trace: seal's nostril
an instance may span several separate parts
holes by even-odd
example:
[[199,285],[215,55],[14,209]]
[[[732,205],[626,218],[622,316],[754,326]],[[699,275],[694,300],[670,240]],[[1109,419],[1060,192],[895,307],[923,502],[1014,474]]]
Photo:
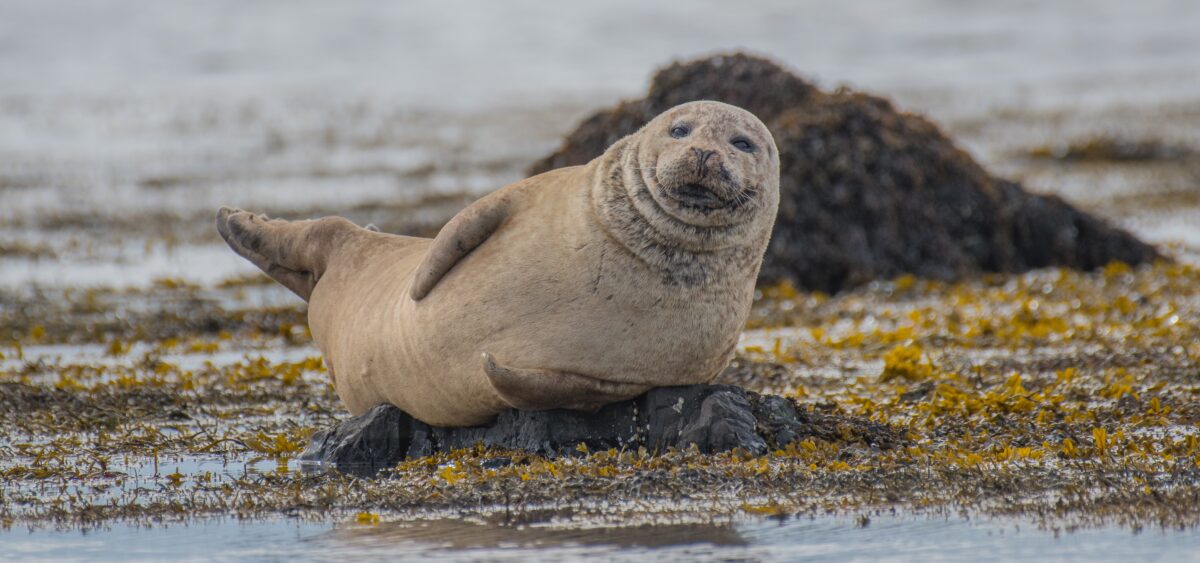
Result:
[[705,168],[707,160],[715,154],[715,151],[707,151],[694,147],[692,148],[697,160],[697,172],[700,177],[704,177],[705,175],[706,168]]

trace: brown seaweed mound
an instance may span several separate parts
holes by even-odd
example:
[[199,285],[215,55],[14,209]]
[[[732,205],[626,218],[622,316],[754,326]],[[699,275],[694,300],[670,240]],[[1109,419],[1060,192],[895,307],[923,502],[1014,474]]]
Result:
[[1155,249],[1100,219],[1077,210],[1056,196],[1030,194],[1017,183],[992,177],[933,124],[921,116],[898,111],[885,99],[844,89],[825,93],[772,61],[739,53],[673,64],[656,73],[645,98],[623,102],[586,118],[557,151],[531,166],[530,175],[591,160],[611,144],[674,105],[695,100],[717,100],[742,107],[758,115],[772,131],[781,153],[781,204],[773,236],[760,276],[760,284],[791,280],[801,288],[832,292],[876,279],[889,279],[905,273],[948,281],[979,272],[1018,272],[1051,265],[1090,270],[1114,261],[1138,264],[1158,259]]

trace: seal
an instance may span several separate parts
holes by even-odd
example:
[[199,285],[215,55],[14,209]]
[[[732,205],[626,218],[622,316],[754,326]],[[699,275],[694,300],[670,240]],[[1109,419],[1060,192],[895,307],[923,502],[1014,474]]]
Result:
[[451,219],[434,239],[393,235],[359,227],[340,217],[287,222],[224,206],[217,214],[217,230],[232,249],[309,303],[309,324],[342,401],[355,416],[386,402],[433,426],[481,425],[508,408],[594,410],[656,387],[710,382],[729,363],[747,316],[779,202],[779,152],[768,129],[751,112],[706,100],[669,109],[586,165],[557,169],[508,185],[474,202]]

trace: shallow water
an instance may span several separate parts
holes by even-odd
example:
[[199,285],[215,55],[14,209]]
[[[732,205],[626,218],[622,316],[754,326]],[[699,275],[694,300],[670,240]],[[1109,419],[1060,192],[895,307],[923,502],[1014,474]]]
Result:
[[[1193,0],[1022,2],[901,0],[871,4],[773,0],[749,8],[713,1],[666,6],[630,0],[547,4],[533,1],[422,3],[217,2],[160,4],[118,0],[48,4],[39,0],[13,0],[0,5],[0,268],[0,289],[145,286],[167,277],[207,286],[256,271],[219,244],[210,227],[213,210],[222,203],[294,217],[336,213],[388,227],[435,226],[464,201],[522,177],[525,165],[549,151],[589,111],[641,92],[654,68],[675,58],[745,47],[774,57],[826,87],[847,84],[896,99],[903,108],[927,113],[992,170],[1043,192],[1059,193],[1157,243],[1174,243],[1181,258],[1200,257],[1200,173],[1196,161],[1068,166],[1024,158],[1030,148],[1101,134],[1159,138],[1200,150],[1200,4]],[[0,531],[0,559],[90,560],[237,559],[293,560],[382,556],[445,560],[547,560],[597,556],[614,559],[769,559],[815,557],[832,560],[1187,560],[1200,551],[1200,532],[1100,528],[1061,534],[1037,530],[1033,523],[873,515],[865,528],[851,516],[604,528],[588,522],[559,521],[521,528],[449,520],[356,524],[352,515],[337,522],[208,520],[149,529],[118,525],[90,532]],[[114,468],[132,475],[130,486],[162,487],[164,473],[237,475],[280,470],[276,462],[228,463],[214,458],[162,458],[157,469],[141,461]],[[133,361],[106,357],[102,345],[27,347],[24,357],[0,360],[0,369],[60,357],[101,364]],[[282,362],[317,354],[308,346],[262,351],[224,348],[213,354],[164,356],[187,369],[206,361],[227,365],[254,353]],[[812,340],[806,330],[748,331],[741,350]],[[281,288],[247,287],[237,306],[262,307],[295,303]]]
[[750,9],[713,1],[666,7],[638,2],[531,2],[371,3],[215,2],[151,7],[127,0],[47,6],[37,1],[4,2],[0,13],[0,250],[0,285],[143,285],[162,277],[178,277],[209,284],[253,269],[219,245],[211,229],[213,210],[222,203],[294,218],[337,213],[401,230],[418,223],[435,228],[462,202],[436,208],[420,203],[435,194],[472,198],[520,178],[526,165],[547,152],[585,114],[622,97],[639,95],[654,68],[676,58],[742,47],[769,54],[828,88],[844,83],[895,98],[903,108],[928,113],[993,170],[1024,180],[1034,190],[1061,193],[1157,242],[1177,241],[1200,249],[1198,200],[1151,208],[1119,197],[1138,193],[1195,193],[1198,179],[1194,162],[1089,169],[1031,163],[1014,154],[1030,148],[1103,133],[1156,138],[1200,148],[1200,34],[1200,4],[1189,0],[988,3],[928,0],[843,4],[773,0]]
[[774,55],[829,84],[845,83],[894,93],[953,94],[962,105],[1029,103],[1041,107],[1075,107],[1121,101],[1189,99],[1196,94],[1199,7],[1189,0],[1021,2],[994,3],[927,0],[834,4],[812,0],[769,0],[747,7],[711,0],[679,5],[649,5],[634,0],[561,2],[550,8],[533,0],[496,3],[468,0],[437,3],[399,2],[383,5],[362,1],[337,3],[269,1],[250,5],[230,0],[191,5],[147,6],[128,0],[74,3],[71,9],[49,10],[35,0],[5,2],[0,48],[1,92],[68,95],[117,92],[202,93],[215,98],[253,92],[266,95],[382,93],[403,106],[495,107],[498,102],[558,101],[565,98],[622,95],[640,90],[653,65],[677,57],[741,47]]
[[864,524],[859,518],[804,516],[781,521],[767,519],[714,524],[667,524],[612,528],[575,529],[552,524],[515,527],[450,520],[403,522],[321,524],[287,519],[248,523],[218,520],[156,528],[115,527],[93,532],[11,531],[0,545],[0,557],[36,560],[253,560],[290,561],[379,558],[443,561],[551,561],[596,558],[633,561],[760,560],[788,560],[816,558],[826,561],[1009,561],[1014,560],[1187,561],[1200,550],[1200,533],[1151,530],[1134,533],[1127,530],[1108,529],[1053,533],[1014,523],[975,522],[954,517],[943,519],[908,516],[875,515]]

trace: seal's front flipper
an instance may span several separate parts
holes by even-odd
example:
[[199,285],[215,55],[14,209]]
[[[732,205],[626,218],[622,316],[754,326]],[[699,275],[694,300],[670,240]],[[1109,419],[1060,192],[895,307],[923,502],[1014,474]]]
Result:
[[477,201],[458,213],[439,231],[422,262],[415,272],[411,293],[412,300],[420,300],[426,296],[442,278],[455,264],[483,242],[507,219],[509,212],[509,201],[505,195],[495,194]]
[[646,391],[651,387],[645,385],[608,381],[577,374],[552,370],[532,370],[514,369],[499,365],[491,354],[483,352],[484,372],[503,400],[515,408],[526,410],[541,410],[559,408],[587,411],[595,411],[608,404],[634,397]]

